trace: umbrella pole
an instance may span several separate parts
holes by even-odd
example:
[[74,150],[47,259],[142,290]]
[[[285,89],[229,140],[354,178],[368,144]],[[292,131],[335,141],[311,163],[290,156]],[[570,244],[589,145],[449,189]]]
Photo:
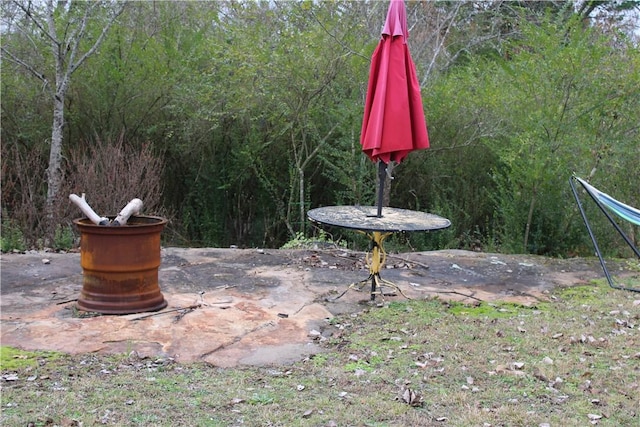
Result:
[[378,162],[378,179],[379,183],[378,187],[377,204],[377,217],[380,218],[382,217],[382,209],[384,193],[384,187],[386,175],[387,164],[380,160]]

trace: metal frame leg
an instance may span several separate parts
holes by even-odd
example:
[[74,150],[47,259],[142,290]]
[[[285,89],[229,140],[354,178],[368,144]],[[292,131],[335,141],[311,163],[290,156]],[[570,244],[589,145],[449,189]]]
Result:
[[[574,182],[580,183],[574,175],[569,180],[570,185],[575,199],[581,215],[593,244],[597,256],[599,260],[606,279],[610,287],[615,289],[636,292],[640,292],[640,288],[621,286],[615,283],[607,268],[606,262],[603,257],[600,250],[595,236],[590,225]],[[581,184],[582,187],[594,202],[620,235],[639,258],[640,258],[640,253],[631,241],[628,236],[624,233],[620,227],[594,195],[585,187]]]

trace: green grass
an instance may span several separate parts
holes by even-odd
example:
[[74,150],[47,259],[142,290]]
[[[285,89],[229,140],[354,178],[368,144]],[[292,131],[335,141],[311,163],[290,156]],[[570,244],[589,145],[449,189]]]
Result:
[[[543,424],[570,426],[640,426],[640,304],[640,294],[610,289],[604,284],[558,289],[549,294],[549,301],[534,308],[502,303],[469,306],[437,300],[395,302],[335,318],[330,324],[334,331],[324,353],[292,365],[255,368],[222,369],[202,364],[179,365],[169,360],[140,359],[132,355],[104,356],[93,355],[67,356],[2,350],[3,373],[13,379],[2,381],[2,413],[0,423],[4,426],[44,425],[201,426],[410,426],[479,426],[486,425],[537,426]],[[35,360],[35,364],[6,365],[4,361]],[[415,398],[411,403],[404,400],[410,391]]]
[[37,351],[33,352],[29,351],[24,351],[16,348],[5,346],[0,346],[0,369],[2,372],[19,370],[24,369],[31,369],[37,367],[39,363],[44,363],[48,360],[50,361],[62,356],[62,353],[53,352]]
[[473,317],[482,317],[490,319],[507,318],[522,314],[524,315],[532,310],[543,310],[547,307],[547,303],[539,303],[534,307],[529,307],[517,304],[500,302],[494,303],[481,302],[477,304],[473,305],[464,304],[459,302],[451,302],[449,305],[449,313]]

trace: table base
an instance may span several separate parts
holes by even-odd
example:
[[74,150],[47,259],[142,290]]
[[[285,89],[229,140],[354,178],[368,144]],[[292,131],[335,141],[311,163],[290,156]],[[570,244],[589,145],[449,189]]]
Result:
[[369,283],[371,284],[371,301],[375,300],[376,295],[380,295],[383,299],[385,295],[382,290],[383,285],[389,287],[395,290],[397,293],[385,294],[388,296],[394,296],[398,293],[408,299],[410,299],[396,284],[388,280],[384,279],[380,276],[380,271],[386,260],[386,253],[383,247],[383,242],[386,237],[392,234],[391,232],[373,232],[369,233],[364,233],[371,239],[372,243],[371,252],[366,254],[365,259],[369,267],[370,273],[368,279],[353,283],[346,288],[342,293],[332,300],[334,301],[340,298],[350,290],[356,288],[360,290]]
[[[371,275],[366,279],[359,282],[352,283],[339,295],[330,301],[335,301],[345,295],[349,290],[354,289],[361,291],[367,284],[371,283],[371,295],[370,300],[375,301],[376,295],[380,295],[384,300],[384,296],[396,296],[398,293],[407,299],[412,299],[406,295],[399,286],[394,283],[380,277],[379,272]],[[382,290],[383,285],[391,288],[397,292],[385,293]]]

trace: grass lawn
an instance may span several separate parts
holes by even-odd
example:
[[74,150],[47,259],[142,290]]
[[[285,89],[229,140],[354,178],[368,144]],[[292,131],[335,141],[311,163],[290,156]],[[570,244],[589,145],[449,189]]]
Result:
[[331,322],[332,336],[324,342],[325,352],[292,365],[254,368],[221,369],[203,364],[180,365],[170,360],[140,359],[134,354],[111,356],[24,352],[2,348],[2,395],[0,423],[4,426],[83,426],[106,425],[133,426],[564,426],[640,426],[640,293],[613,290],[603,282],[588,286],[560,289],[548,294],[549,301],[532,308],[508,304],[465,305],[438,300],[402,301],[335,318]]

